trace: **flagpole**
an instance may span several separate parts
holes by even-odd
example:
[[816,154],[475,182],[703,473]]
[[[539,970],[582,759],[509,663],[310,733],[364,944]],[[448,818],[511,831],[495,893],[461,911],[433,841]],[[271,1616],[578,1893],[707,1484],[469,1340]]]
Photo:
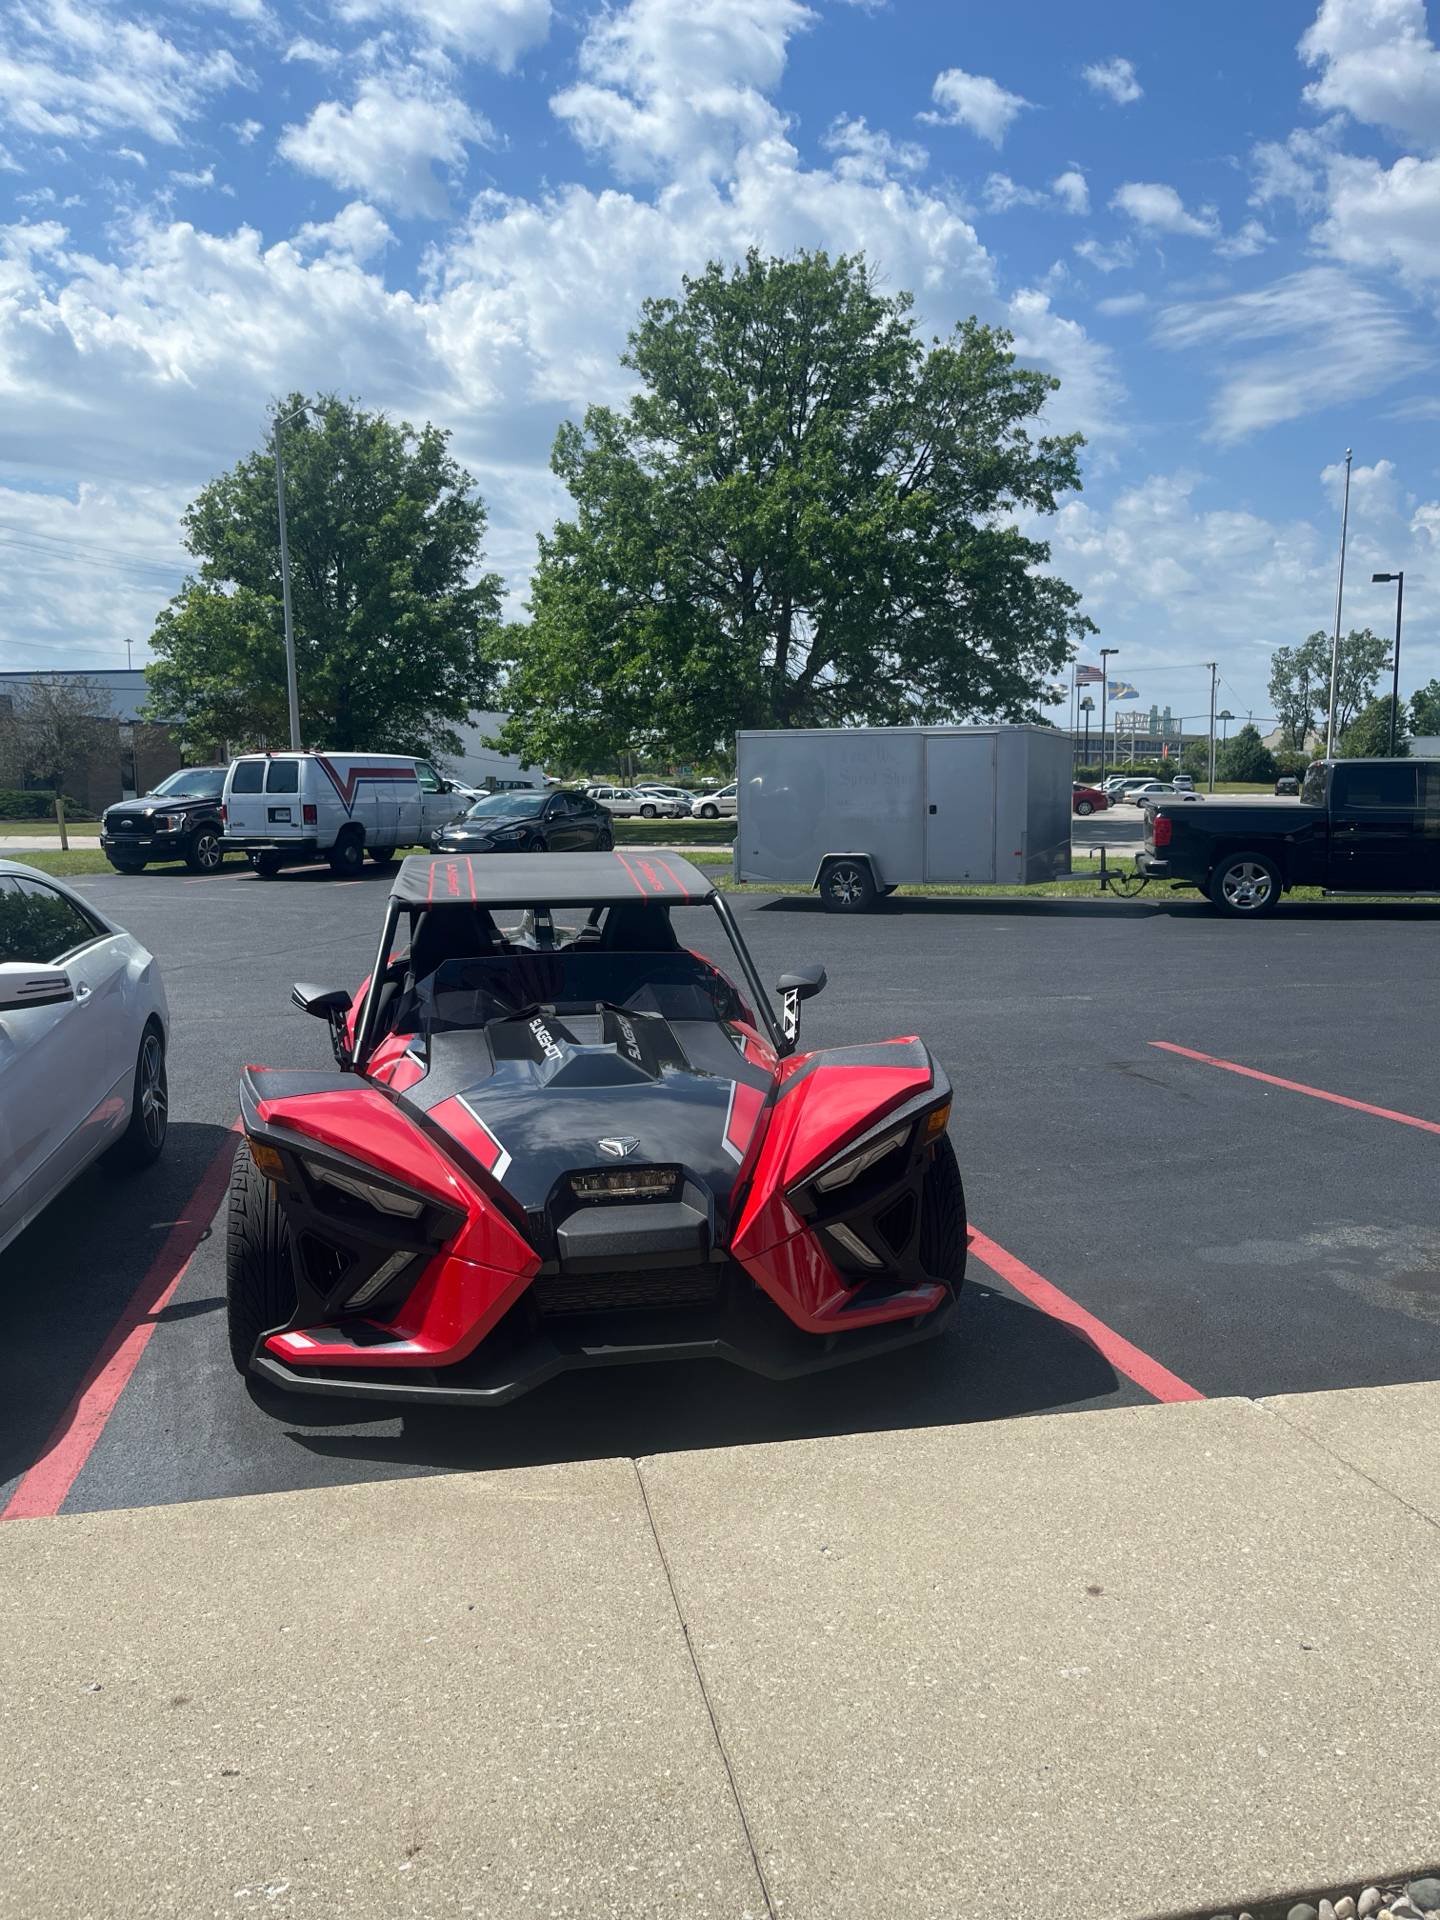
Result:
[[1334,733],[1338,664],[1338,650],[1341,628],[1344,570],[1345,564],[1352,451],[1347,447],[1345,459],[1345,479],[1334,632],[1332,647],[1332,665],[1327,725],[1326,759],[1334,757]]

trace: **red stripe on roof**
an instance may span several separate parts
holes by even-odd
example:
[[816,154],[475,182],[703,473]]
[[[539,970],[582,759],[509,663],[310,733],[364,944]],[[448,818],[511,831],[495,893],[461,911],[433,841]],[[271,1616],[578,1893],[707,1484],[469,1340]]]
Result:
[[643,897],[647,897],[646,890],[625,857],[619,850],[615,849],[615,857],[636,886],[637,890]]

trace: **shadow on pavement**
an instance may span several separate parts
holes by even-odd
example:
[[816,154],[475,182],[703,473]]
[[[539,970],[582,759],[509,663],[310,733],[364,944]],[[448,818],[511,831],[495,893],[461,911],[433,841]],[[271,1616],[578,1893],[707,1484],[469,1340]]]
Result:
[[0,1256],[0,1308],[6,1335],[0,1346],[0,1507],[8,1497],[5,1490],[34,1464],[96,1356],[158,1254],[205,1171],[230,1134],[222,1125],[172,1123],[162,1160],[141,1172],[114,1173],[94,1164],[61,1193]]
[[[1138,1404],[1150,1400],[1073,1331],[1022,1302],[970,1286],[949,1329],[933,1342],[851,1367],[779,1384],[718,1361],[608,1368],[562,1377],[501,1409],[367,1407],[365,1402],[289,1396],[253,1379],[247,1383],[253,1404],[286,1427],[295,1445],[332,1459],[449,1470],[510,1467],[998,1419],[1083,1404]],[[354,1426],[370,1412],[400,1419],[400,1432],[357,1434]]]

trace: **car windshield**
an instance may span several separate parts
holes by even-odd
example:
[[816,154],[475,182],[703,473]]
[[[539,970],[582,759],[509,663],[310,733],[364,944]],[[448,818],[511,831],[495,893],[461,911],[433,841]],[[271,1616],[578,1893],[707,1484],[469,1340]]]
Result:
[[718,1022],[752,1018],[736,992],[716,969],[692,953],[619,953],[562,949],[444,962],[415,989],[417,1029],[422,1032],[465,1030],[536,1014],[591,1014],[608,1006],[634,1014],[657,1014],[668,1020]]
[[537,816],[544,808],[547,796],[538,792],[502,792],[490,795],[478,801],[469,811],[468,817],[474,819],[490,817],[529,818]]
[[219,798],[224,788],[225,769],[202,768],[182,770],[172,774],[151,790],[155,795],[171,797],[184,795],[192,797]]

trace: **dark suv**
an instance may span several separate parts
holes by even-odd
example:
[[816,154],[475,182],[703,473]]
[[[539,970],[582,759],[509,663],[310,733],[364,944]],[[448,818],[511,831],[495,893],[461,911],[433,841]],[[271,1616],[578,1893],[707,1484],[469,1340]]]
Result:
[[138,873],[150,862],[183,859],[192,872],[211,875],[219,870],[223,857],[223,830],[221,802],[227,767],[192,767],[173,773],[143,798],[113,804],[102,816],[100,845],[111,865],[122,873]]

